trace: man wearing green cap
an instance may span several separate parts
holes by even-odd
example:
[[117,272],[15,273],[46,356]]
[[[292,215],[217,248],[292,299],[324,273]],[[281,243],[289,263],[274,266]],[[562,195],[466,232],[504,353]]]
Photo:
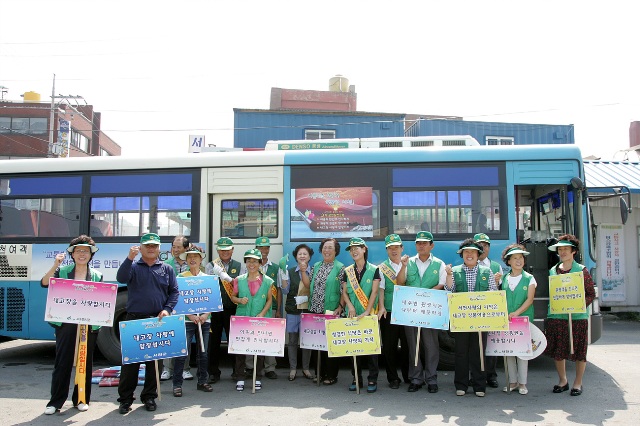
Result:
[[[160,320],[172,312],[178,300],[179,292],[175,271],[172,267],[159,260],[160,238],[156,233],[149,233],[141,236],[140,245],[132,246],[127,257],[119,267],[116,277],[117,281],[126,285],[128,290],[125,320],[143,319],[156,317]],[[124,415],[131,410],[131,406],[134,400],[134,393],[138,380],[139,363],[122,365],[118,391],[119,412]],[[156,362],[150,361],[146,363],[145,381],[140,397],[147,411],[155,411],[157,407],[155,400],[158,395],[156,380]],[[134,264],[134,260],[139,253],[142,257]]]
[[[453,268],[448,264],[446,268],[447,279],[445,288],[453,292],[463,292],[496,291],[497,287],[493,272],[488,268],[478,264],[478,259],[483,250],[481,246],[470,237],[462,242],[457,252],[461,257],[464,263]],[[481,368],[481,354],[478,332],[457,332],[455,338],[455,363],[454,382],[457,396],[464,396],[470,385],[473,389],[477,397],[484,397],[486,388],[486,374]],[[482,332],[482,340],[485,348],[487,334]]]
[[[482,247],[483,251],[479,256],[478,260],[478,264],[489,268],[493,273],[498,290],[500,289],[500,285],[503,272],[501,265],[497,262],[490,260],[488,257],[490,250],[490,246],[491,242],[489,237],[484,233],[479,233],[474,236],[474,241]],[[485,355],[485,370],[487,377],[487,385],[493,388],[497,388],[499,386],[497,378],[496,364],[497,364],[498,357]]]
[[[409,382],[408,369],[409,359],[407,342],[404,327],[400,325],[391,324],[391,317],[394,289],[395,285],[406,285],[406,271],[409,255],[402,255],[403,244],[399,234],[390,234],[385,239],[386,250],[389,258],[378,266],[385,284],[384,289],[379,292],[379,310],[378,315],[380,326],[382,345],[382,352],[385,359],[386,372],[389,385],[392,389],[398,389],[401,382],[397,372],[397,368],[399,363],[404,380]],[[401,349],[399,354],[397,348],[399,339],[401,343]]]
[[[230,330],[230,317],[236,314],[236,304],[231,301],[230,297],[233,291],[233,283],[220,278],[219,282],[223,305],[223,311],[211,313],[211,335],[209,340],[208,353],[208,363],[209,383],[216,383],[220,380],[221,372],[219,365],[221,354],[222,330],[229,336]],[[220,269],[227,273],[231,278],[235,278],[243,273],[242,263],[232,259],[234,248],[234,243],[228,236],[217,239],[216,246],[218,257],[207,264],[205,268],[205,273],[209,275],[219,275],[218,270]],[[231,377],[236,381],[235,362],[235,356],[230,354],[234,370]]]
[[[417,251],[417,255],[409,259],[407,269],[407,286],[438,290],[443,289],[446,281],[445,263],[431,253],[434,246],[433,235],[427,231],[421,231],[416,234],[415,242]],[[439,350],[438,329],[421,328],[420,333],[420,348],[424,353],[425,364],[423,368],[421,357],[418,357],[418,362],[409,362],[409,374],[411,382],[407,392],[417,392],[426,381],[428,393],[438,393],[437,374],[437,368],[439,361]],[[414,327],[405,327],[409,356],[413,359],[417,349],[418,328]]]
[[[262,259],[261,270],[264,275],[267,276],[273,280],[272,294],[273,298],[272,308],[274,317],[279,319],[282,315],[281,311],[282,295],[280,288],[281,284],[279,270],[279,265],[271,262],[268,258],[270,250],[270,242],[269,238],[265,236],[261,236],[256,239],[255,243],[256,247],[262,255]],[[277,379],[277,375],[275,371],[276,365],[276,359],[272,356],[266,356],[265,358],[264,365],[265,377],[272,379]]]

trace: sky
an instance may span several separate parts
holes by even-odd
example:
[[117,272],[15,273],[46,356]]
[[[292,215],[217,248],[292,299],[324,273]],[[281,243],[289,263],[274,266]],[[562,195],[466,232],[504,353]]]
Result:
[[[24,91],[40,92],[42,101],[49,102],[55,73],[55,95],[80,95],[102,115],[102,130],[122,147],[122,155],[143,157],[187,152],[190,135],[205,135],[206,143],[224,147],[233,147],[233,108],[269,109],[271,87],[327,91],[330,77],[343,74],[356,89],[358,111],[462,116],[466,120],[575,125],[575,139],[583,155],[622,160],[629,145],[629,122],[640,121],[639,49],[638,22],[640,2],[611,1],[381,1],[377,0],[271,1],[216,0],[148,1],[2,0],[0,4],[0,85],[9,89],[3,98],[19,101]],[[628,159],[637,160],[635,152]]]

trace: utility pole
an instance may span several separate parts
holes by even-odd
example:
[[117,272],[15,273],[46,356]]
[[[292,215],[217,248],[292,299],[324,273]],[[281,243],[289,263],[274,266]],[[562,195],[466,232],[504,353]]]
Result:
[[53,157],[54,139],[54,132],[55,124],[54,126],[55,114],[55,74],[53,74],[53,79],[51,101],[50,113],[49,128],[49,140],[47,157]]

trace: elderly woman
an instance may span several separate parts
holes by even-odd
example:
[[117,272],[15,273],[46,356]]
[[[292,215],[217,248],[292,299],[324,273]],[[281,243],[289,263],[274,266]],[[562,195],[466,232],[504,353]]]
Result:
[[[308,302],[298,304],[296,298],[304,288],[301,284],[303,272],[306,276],[309,271],[309,263],[314,252],[310,247],[305,244],[300,244],[293,250],[293,254],[298,264],[281,273],[282,293],[286,296],[285,303],[286,321],[288,337],[288,355],[290,367],[289,381],[295,380],[297,372],[297,356],[300,337],[300,324],[301,320],[300,313],[307,312]],[[316,378],[309,370],[311,350],[307,349],[302,349],[302,372],[305,378],[310,379]]]
[[[47,403],[44,414],[49,415],[54,414],[62,408],[68,396],[71,374],[73,368],[78,326],[77,324],[63,323],[50,323],[55,328],[56,352],[51,387],[51,400]],[[98,250],[92,238],[86,235],[80,235],[72,240],[66,250],[70,255],[73,263],[65,266],[61,266],[66,253],[58,253],[51,268],[41,279],[41,287],[48,287],[50,278],[58,278],[102,282],[102,274],[89,266],[90,261]],[[88,411],[91,392],[91,374],[87,374],[84,388],[86,401],[79,401],[78,388],[77,383],[74,387],[72,398],[73,405],[80,411]],[[86,371],[92,372],[93,355],[99,327],[91,325],[87,338]]]
[[[582,394],[582,381],[586,366],[586,361],[588,337],[588,313],[580,314],[572,314],[572,329],[574,348],[574,353],[570,354],[569,324],[568,314],[553,314],[549,312],[545,332],[547,343],[545,354],[554,358],[556,368],[559,379],[558,384],[553,386],[553,393],[560,393],[569,390],[565,361],[568,359],[574,361],[576,366],[576,375],[570,392],[570,396],[578,396]],[[574,235],[566,234],[560,237],[557,243],[549,247],[549,251],[556,251],[561,261],[549,271],[550,276],[578,272],[582,272],[584,277],[585,302],[587,307],[593,302],[595,295],[594,282],[586,267],[576,262],[574,258],[579,248],[579,241]]]
[[[202,347],[197,336],[197,385],[196,389],[206,392],[212,392],[212,386],[207,383],[208,375],[208,355],[206,349],[203,353],[201,347],[208,348],[208,343],[211,323],[210,318],[210,313],[189,314],[186,316],[185,326],[186,330],[186,336],[189,346],[197,330],[197,325],[200,325],[202,333]],[[191,245],[187,250],[179,255],[180,259],[184,261],[188,266],[189,270],[180,273],[177,277],[187,277],[208,275],[201,271],[201,264],[207,254],[199,247]],[[184,378],[182,373],[189,356],[187,353],[187,356],[175,358],[174,365],[173,386],[173,397],[182,397],[183,391],[182,387]],[[218,265],[215,264],[212,272],[227,281],[232,281],[231,277]]]
[[[319,314],[330,312],[336,315],[342,314],[344,307],[341,303],[341,285],[344,273],[344,265],[335,258],[340,252],[340,243],[334,238],[326,238],[321,241],[320,250],[323,260],[315,263],[309,274],[302,270],[301,279],[303,286],[309,288],[310,295],[309,312]],[[336,384],[339,367],[339,358],[328,358],[326,351],[320,352],[322,364],[321,370],[324,385],[331,385]]]

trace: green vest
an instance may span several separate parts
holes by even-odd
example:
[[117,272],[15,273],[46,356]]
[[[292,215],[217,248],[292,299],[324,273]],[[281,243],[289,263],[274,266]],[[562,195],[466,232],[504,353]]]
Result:
[[[506,291],[507,308],[509,313],[513,312],[521,307],[528,298],[529,285],[532,275],[522,270],[522,276],[516,288],[512,291],[509,286],[508,281],[509,274],[505,274],[502,279],[502,289]],[[532,303],[520,316],[528,316],[531,323],[534,319],[534,308]]]
[[301,281],[300,273],[296,271],[296,266],[295,266],[288,269],[289,279],[289,288],[285,303],[285,313],[292,315],[299,315],[302,311],[298,309],[296,303],[295,298],[298,294],[299,288]]
[[[75,268],[75,264],[71,264],[64,266],[60,267],[59,272],[59,277],[63,279],[69,279],[69,273]],[[93,270],[95,269],[89,267],[90,277],[91,277],[91,281],[96,282],[102,282],[102,275],[99,271]],[[94,332],[102,327],[93,325],[92,325],[91,328]],[[61,326],[62,322],[50,322],[50,324],[57,326]]]
[[[373,280],[376,269],[376,266],[368,262],[366,262],[365,270],[359,284],[367,298],[369,298],[371,294],[373,286]],[[356,315],[360,315],[364,313],[365,309],[359,301],[346,273],[345,274],[346,287],[348,296],[356,311]],[[371,311],[371,313],[377,304],[377,296]],[[355,264],[349,267],[355,268]]]
[[[551,314],[550,307],[549,303],[548,314],[548,318],[553,319],[561,319],[568,320],[570,315],[566,314]],[[574,260],[570,272],[572,273],[577,272],[581,272],[584,270],[585,266],[578,263]],[[571,314],[572,320],[588,319],[589,315],[588,311],[584,313],[577,313]],[[551,276],[557,275],[556,269],[561,264],[559,263],[549,270],[550,277]]]
[[[324,309],[326,311],[332,311],[336,309],[340,301],[341,291],[341,284],[338,275],[344,265],[338,261],[334,259],[334,265],[332,270],[326,280],[325,286]],[[310,285],[310,297],[309,302],[311,307],[311,302],[314,292],[314,284],[316,276],[323,262],[321,261],[315,264],[313,268],[313,276]]]
[[500,264],[492,260],[490,260],[490,270],[495,274],[499,272],[500,272],[501,268]]
[[[392,312],[392,308],[394,289],[395,285],[383,272],[380,268],[380,273],[384,278],[385,282],[384,297],[384,307],[387,312]],[[395,271],[389,259],[382,263],[387,265],[390,269]],[[396,281],[397,279],[397,272],[396,274]]]
[[[221,277],[219,279],[219,283],[221,295],[222,300],[224,309],[228,309],[235,310],[236,306],[231,300],[223,286]],[[227,274],[232,278],[236,278],[240,274],[241,266],[240,262],[230,259]]]
[[[491,270],[485,266],[478,265],[478,269],[476,278],[475,289],[474,291],[488,291],[489,279],[492,274]],[[452,268],[455,287],[456,292],[468,292],[469,290],[468,284],[466,278],[466,274],[461,264]]]
[[[266,276],[263,276],[263,282],[255,295],[251,295],[248,283],[248,274],[244,274],[238,277],[238,298],[248,297],[248,304],[237,304],[236,316],[241,316],[256,317],[264,308],[267,297],[271,295],[271,287],[273,283],[272,279]],[[272,314],[271,310],[267,310],[265,317],[270,318]]]
[[[266,271],[265,274],[267,276],[273,280],[273,284],[272,284],[276,289],[277,290],[277,275],[279,270],[279,266],[273,263],[268,266]],[[277,311],[277,298],[273,296],[272,305],[272,309],[273,311]]]
[[416,258],[411,258],[407,266],[407,286],[414,287],[425,288],[430,289],[440,284],[440,276],[439,271],[443,261],[434,256],[431,256],[431,262],[422,277],[420,277],[419,270],[416,262]]

